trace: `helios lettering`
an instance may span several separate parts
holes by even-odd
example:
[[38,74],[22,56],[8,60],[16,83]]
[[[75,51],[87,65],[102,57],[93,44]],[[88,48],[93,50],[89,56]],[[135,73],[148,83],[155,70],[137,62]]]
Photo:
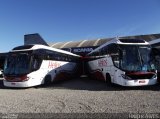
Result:
[[107,66],[107,60],[105,59],[103,60],[98,60],[98,66],[101,67]]
[[53,68],[51,69],[56,68],[57,68],[61,66],[61,63],[55,62],[53,62],[49,61],[48,68]]

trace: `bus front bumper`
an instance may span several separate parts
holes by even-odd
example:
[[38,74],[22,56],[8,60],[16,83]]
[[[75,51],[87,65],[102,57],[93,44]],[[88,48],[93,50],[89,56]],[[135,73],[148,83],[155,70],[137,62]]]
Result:
[[23,87],[21,88],[25,87],[23,88],[31,87],[39,85],[42,85],[40,83],[34,84],[36,83],[32,83],[32,82],[28,80],[29,81],[17,82],[10,82],[6,80],[3,80],[3,83],[5,87],[15,87],[19,88]]
[[141,86],[154,85],[157,83],[157,78],[152,78],[154,79],[144,79],[130,80],[125,80],[123,84],[125,85],[123,86]]

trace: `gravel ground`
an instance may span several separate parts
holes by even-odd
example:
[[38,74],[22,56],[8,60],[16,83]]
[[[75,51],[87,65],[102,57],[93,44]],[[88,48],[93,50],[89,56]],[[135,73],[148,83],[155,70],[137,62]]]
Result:
[[[123,87],[115,85],[113,86],[109,86],[103,82],[95,80],[91,80],[86,78],[78,79],[56,82],[50,85],[43,87],[39,86],[39,87],[28,88],[24,89],[15,89],[5,88],[3,85],[2,80],[0,80],[0,113],[5,114],[22,113],[26,114],[31,113],[41,113],[39,114],[55,113],[59,114],[65,113],[69,114],[73,113],[82,114],[86,113],[89,114],[98,113],[96,114],[113,113],[119,113],[123,114],[128,113],[144,113],[142,114],[151,113],[160,113],[160,85],[151,86],[143,87]],[[15,115],[10,115],[13,116]]]

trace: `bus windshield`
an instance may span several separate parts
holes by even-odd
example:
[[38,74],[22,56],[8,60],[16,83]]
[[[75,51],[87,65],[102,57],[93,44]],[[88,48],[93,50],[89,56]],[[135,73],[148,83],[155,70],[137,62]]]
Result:
[[12,76],[17,75],[23,75],[29,73],[30,68],[30,64],[31,56],[27,53],[20,53],[16,54],[9,54],[9,55],[6,59],[4,67],[4,74],[7,75],[12,75],[10,76],[14,75]]
[[151,47],[147,45],[119,45],[120,51],[120,66],[123,70],[130,71],[151,71],[155,70],[155,67],[153,59],[151,53]]

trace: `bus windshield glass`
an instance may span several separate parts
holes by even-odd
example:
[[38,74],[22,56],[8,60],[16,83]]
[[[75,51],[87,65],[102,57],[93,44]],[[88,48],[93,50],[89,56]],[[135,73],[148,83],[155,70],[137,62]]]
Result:
[[31,56],[27,53],[18,53],[16,54],[12,53],[14,54],[9,54],[9,55],[6,60],[5,63],[4,70],[4,74],[7,75],[12,75],[10,76],[14,75],[12,76],[17,75],[23,75],[29,73],[30,68],[30,64]]
[[121,69],[128,71],[151,71],[155,70],[155,67],[153,59],[151,53],[151,47],[147,45],[119,45],[120,51],[120,65]]

